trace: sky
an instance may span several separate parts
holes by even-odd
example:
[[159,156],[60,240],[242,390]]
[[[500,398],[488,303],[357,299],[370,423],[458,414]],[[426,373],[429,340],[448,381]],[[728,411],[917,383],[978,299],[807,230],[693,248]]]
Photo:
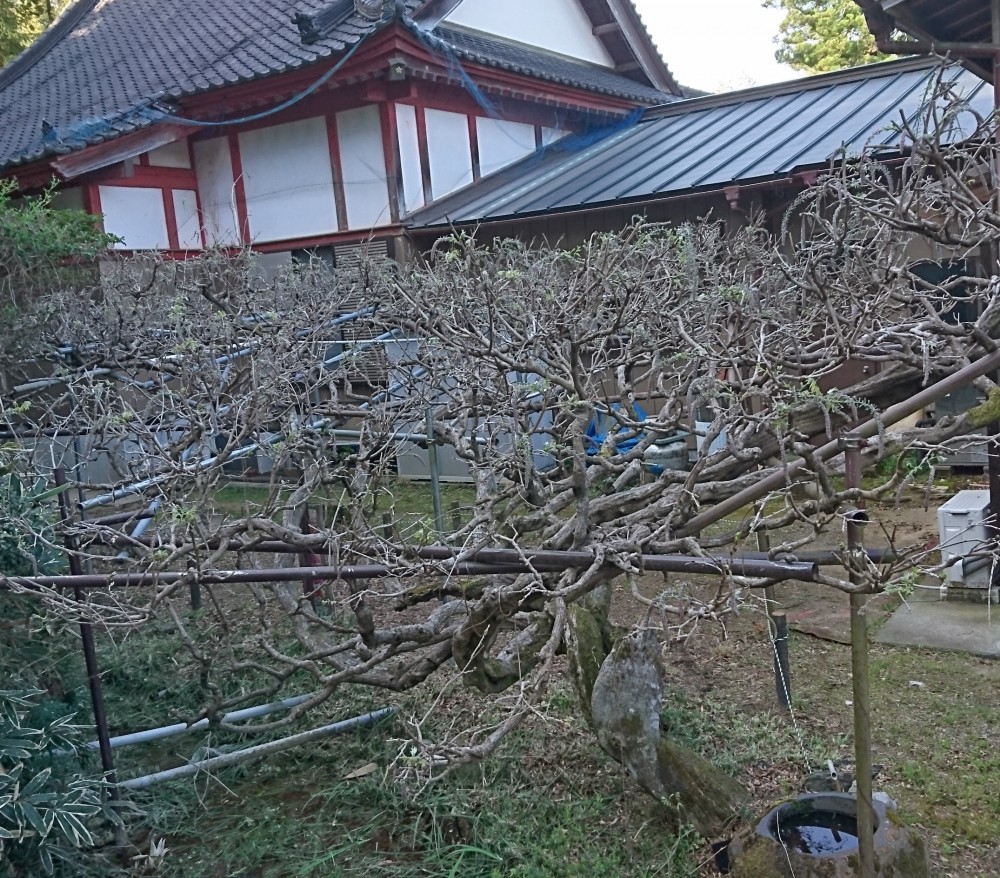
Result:
[[763,8],[760,0],[633,0],[635,5],[675,78],[683,85],[712,92],[725,91],[800,77],[802,74],[776,61],[774,40],[783,14],[780,10]]

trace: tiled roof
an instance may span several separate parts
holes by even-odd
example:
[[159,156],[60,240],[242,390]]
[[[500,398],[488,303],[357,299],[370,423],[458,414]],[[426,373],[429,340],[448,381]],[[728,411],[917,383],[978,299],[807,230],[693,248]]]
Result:
[[[934,62],[923,59],[891,62],[728,94],[685,100],[647,111],[640,122],[589,144],[570,137],[414,213],[405,224],[415,229],[525,217],[618,204],[639,203],[682,193],[715,190],[734,184],[781,178],[800,170],[824,168],[844,150],[851,156],[870,143],[897,150],[901,115],[913,120],[925,102],[938,70]],[[955,85],[985,117],[992,110],[992,90],[972,74],[955,68]]]
[[677,100],[676,96],[667,94],[605,68],[575,62],[558,56],[545,54],[517,44],[507,43],[440,25],[433,34],[448,44],[461,59],[484,65],[496,67],[554,82],[583,88],[608,95],[626,98],[643,104],[656,104]]
[[[374,23],[353,12],[320,41],[306,46],[292,17],[296,12],[314,16],[329,4],[323,0],[217,0],[208,3],[189,0],[79,0],[31,47],[0,72],[0,167],[71,150],[150,123],[129,114],[152,100],[192,94],[301,67],[339,53],[373,29]],[[408,0],[407,9],[414,8],[420,0]]]
[[[342,53],[380,25],[357,12],[351,0],[76,0],[39,40],[0,72],[0,169],[97,143],[151,124],[141,110],[154,101],[174,99],[299,68]],[[448,30],[445,38],[456,40],[455,51],[460,57],[644,103],[663,99],[659,92],[621,76],[551,56]],[[425,0],[401,0],[396,10],[408,16]]]

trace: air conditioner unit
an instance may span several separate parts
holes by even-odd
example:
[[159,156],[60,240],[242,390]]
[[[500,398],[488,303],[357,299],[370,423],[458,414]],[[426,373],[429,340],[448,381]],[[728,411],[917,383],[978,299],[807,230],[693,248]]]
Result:
[[[941,506],[938,511],[938,519],[941,554],[944,564],[956,557],[963,557],[976,552],[988,551],[991,534],[987,532],[990,514],[990,494],[988,490],[962,490]],[[946,580],[950,586],[969,588],[989,588],[992,564],[986,558],[985,563],[965,562],[956,562],[947,569]]]

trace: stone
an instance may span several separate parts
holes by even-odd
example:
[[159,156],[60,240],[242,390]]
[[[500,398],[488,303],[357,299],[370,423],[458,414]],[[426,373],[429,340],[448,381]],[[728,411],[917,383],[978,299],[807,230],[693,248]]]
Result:
[[[847,793],[819,793],[801,795],[772,809],[757,824],[738,833],[730,843],[728,850],[730,873],[734,878],[853,878],[859,873],[858,850],[856,843],[839,850],[816,853],[807,853],[779,840],[776,828],[783,814],[794,813],[795,808],[804,808],[838,814],[857,819],[857,802],[855,796]],[[923,839],[916,831],[905,826],[894,809],[890,809],[876,799],[873,804],[876,823],[874,843],[876,878],[929,878],[929,867]]]
[[601,666],[591,694],[591,708],[593,724],[602,748],[622,765],[641,787],[658,799],[676,808],[678,822],[690,824],[704,837],[718,837],[731,822],[746,798],[746,792],[736,781],[693,751],[662,736],[660,720],[663,692],[659,641],[651,630],[639,630],[621,639]]

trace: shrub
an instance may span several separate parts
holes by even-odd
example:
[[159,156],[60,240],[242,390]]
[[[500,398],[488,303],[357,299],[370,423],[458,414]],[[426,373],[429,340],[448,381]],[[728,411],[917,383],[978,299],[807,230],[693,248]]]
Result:
[[47,876],[55,873],[57,861],[72,862],[79,849],[92,846],[95,840],[89,823],[100,814],[115,820],[114,815],[104,804],[104,781],[84,777],[74,770],[76,749],[84,728],[73,724],[73,715],[46,716],[42,690],[0,690],[0,877],[9,878],[38,874],[39,864]]

